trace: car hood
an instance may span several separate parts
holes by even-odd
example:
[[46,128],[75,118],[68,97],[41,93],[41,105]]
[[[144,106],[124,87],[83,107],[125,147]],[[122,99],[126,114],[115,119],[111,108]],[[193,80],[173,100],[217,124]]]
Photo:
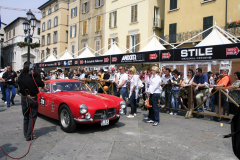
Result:
[[111,107],[117,107],[119,105],[118,102],[114,101],[113,97],[112,99],[101,94],[95,94],[94,92],[80,91],[68,91],[66,95],[66,92],[62,92],[58,93],[61,99],[67,99],[72,101],[76,101],[76,103],[86,104],[88,106],[96,106],[100,108]]

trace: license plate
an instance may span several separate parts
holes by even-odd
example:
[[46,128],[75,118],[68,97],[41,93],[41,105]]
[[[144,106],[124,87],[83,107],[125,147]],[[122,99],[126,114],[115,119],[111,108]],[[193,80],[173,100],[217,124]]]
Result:
[[109,119],[105,120],[102,120],[101,122],[101,126],[109,125]]

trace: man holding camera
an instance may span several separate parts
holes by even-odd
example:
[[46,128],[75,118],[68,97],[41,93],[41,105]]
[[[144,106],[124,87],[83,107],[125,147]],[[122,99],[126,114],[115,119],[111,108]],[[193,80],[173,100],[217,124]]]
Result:
[[22,95],[21,100],[22,107],[22,111],[24,118],[23,130],[24,136],[26,139],[26,141],[30,141],[32,139],[36,139],[36,136],[32,136],[31,133],[34,128],[34,125],[36,121],[38,110],[38,104],[37,95],[39,92],[38,87],[44,87],[44,82],[42,81],[40,76],[37,70],[33,67],[30,72],[29,66],[30,68],[30,62],[26,62],[25,61],[23,70],[22,72],[18,79],[18,83],[20,88],[20,91]]
[[[7,107],[10,107],[10,103],[11,101],[13,106],[15,104],[14,102],[14,98],[16,94],[15,85],[14,87],[15,79],[17,76],[17,74],[13,71],[12,70],[11,64],[10,66],[8,63],[7,67],[7,71],[3,74],[2,79],[2,80],[4,83],[5,90],[7,103]],[[10,92],[12,92],[11,100],[10,98]]]

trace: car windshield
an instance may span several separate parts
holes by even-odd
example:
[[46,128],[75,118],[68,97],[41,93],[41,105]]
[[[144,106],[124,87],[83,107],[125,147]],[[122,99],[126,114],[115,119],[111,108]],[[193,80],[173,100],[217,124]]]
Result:
[[56,82],[58,83],[53,83],[52,88],[52,92],[54,93],[59,92],[74,91],[82,91],[87,90],[83,87],[86,86],[80,82]]

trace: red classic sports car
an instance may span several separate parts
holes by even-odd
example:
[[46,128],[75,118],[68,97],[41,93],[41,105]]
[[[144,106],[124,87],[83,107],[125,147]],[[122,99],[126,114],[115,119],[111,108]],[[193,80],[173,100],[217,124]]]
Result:
[[45,87],[40,90],[39,97],[40,98],[38,112],[54,119],[59,120],[62,129],[66,132],[70,132],[74,131],[76,127],[76,123],[89,124],[94,123],[98,123],[103,126],[105,125],[114,124],[118,122],[120,118],[120,114],[126,106],[125,101],[115,96],[105,94],[101,94],[85,90],[84,85],[80,81],[74,80],[49,80],[45,82]]

